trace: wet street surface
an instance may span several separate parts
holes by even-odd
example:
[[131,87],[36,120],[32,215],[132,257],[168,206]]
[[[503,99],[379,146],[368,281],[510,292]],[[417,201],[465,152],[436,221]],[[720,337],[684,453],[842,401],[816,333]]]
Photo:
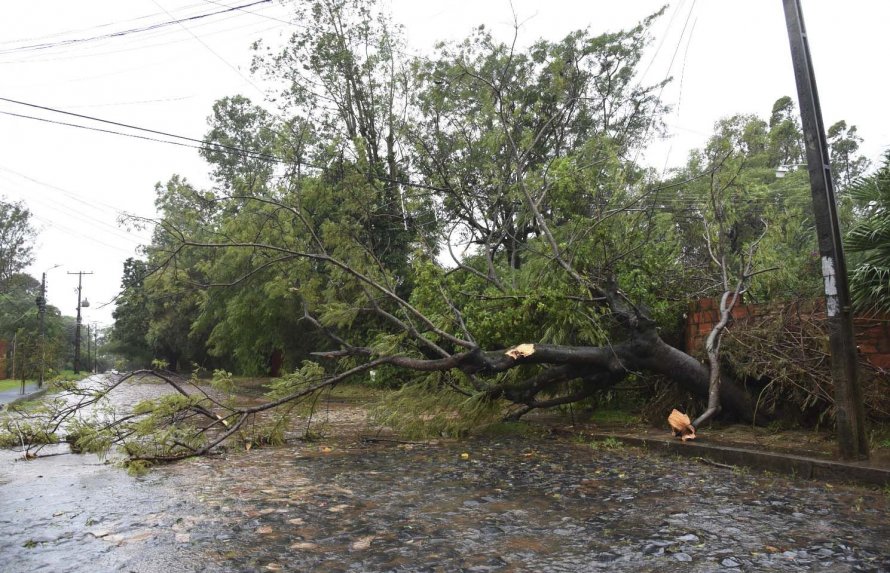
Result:
[[[338,571],[547,572],[622,571],[890,571],[890,496],[880,491],[797,480],[723,468],[627,448],[592,447],[569,437],[498,437],[416,444],[359,440],[359,433],[369,436],[360,407],[338,405],[328,412],[328,437],[311,443],[295,442],[283,447],[234,452],[157,468],[137,479],[93,456],[60,455],[24,462],[8,451],[0,455],[0,571]],[[125,391],[141,393],[143,384]]]
[[10,403],[23,398],[32,393],[38,390],[37,384],[34,382],[26,382],[23,393],[21,386],[17,386],[16,388],[0,391],[0,406]]

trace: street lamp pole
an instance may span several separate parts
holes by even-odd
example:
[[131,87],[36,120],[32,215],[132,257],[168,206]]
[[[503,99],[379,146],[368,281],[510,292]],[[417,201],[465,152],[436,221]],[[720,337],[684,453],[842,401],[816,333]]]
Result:
[[853,331],[852,314],[846,268],[827,143],[807,36],[799,0],[783,0],[786,21],[798,93],[807,158],[823,277],[831,359],[831,372],[834,385],[837,432],[841,457],[845,459],[867,459],[869,453],[862,393],[858,378],[857,353]]
[[74,374],[79,374],[80,366],[80,358],[81,351],[80,347],[81,343],[81,332],[82,318],[81,314],[82,302],[81,296],[82,292],[82,276],[93,274],[92,272],[79,271],[75,273],[71,272],[67,273],[71,275],[78,274],[78,285],[77,290],[78,296],[74,349],[74,361],[73,366],[74,370]]

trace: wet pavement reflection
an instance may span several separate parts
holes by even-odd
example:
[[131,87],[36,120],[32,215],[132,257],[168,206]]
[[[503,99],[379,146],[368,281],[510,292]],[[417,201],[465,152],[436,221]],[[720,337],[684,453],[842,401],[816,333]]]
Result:
[[[566,437],[496,437],[414,444],[359,440],[365,414],[357,406],[333,405],[327,410],[329,436],[319,441],[226,454],[157,468],[137,479],[93,456],[59,455],[23,463],[7,452],[0,454],[0,566],[1,571],[448,571],[484,572],[679,571],[890,571],[890,499],[884,492],[724,469],[627,448],[594,448]],[[143,384],[126,391],[147,392]]]

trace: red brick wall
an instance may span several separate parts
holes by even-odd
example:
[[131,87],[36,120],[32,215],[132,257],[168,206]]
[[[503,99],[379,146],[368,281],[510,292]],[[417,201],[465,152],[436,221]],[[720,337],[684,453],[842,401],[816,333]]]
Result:
[[890,370],[890,317],[884,316],[880,317],[854,317],[854,328],[856,336],[856,342],[860,355],[864,356],[874,367]]
[[[859,354],[875,367],[890,370],[890,316],[856,316],[854,320],[854,331]],[[686,319],[685,334],[686,351],[694,355],[703,355],[704,343],[713,326],[719,321],[719,299],[705,298],[690,304]],[[732,312],[733,322],[737,324],[742,323],[749,318],[784,312],[798,313],[816,318],[824,317],[824,299],[791,303],[790,310],[787,304],[737,304]]]

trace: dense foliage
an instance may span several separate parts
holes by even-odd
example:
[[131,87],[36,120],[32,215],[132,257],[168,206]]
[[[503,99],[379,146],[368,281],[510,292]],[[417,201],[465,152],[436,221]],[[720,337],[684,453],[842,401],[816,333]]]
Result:
[[857,217],[857,221],[850,229],[847,235],[846,247],[851,254],[851,292],[854,304],[861,310],[868,312],[890,313],[890,152],[879,169],[872,175],[858,179],[850,188],[849,195],[853,202]]
[[[441,44],[430,58],[405,56],[398,29],[373,1],[318,0],[300,4],[296,17],[304,24],[282,48],[257,43],[254,70],[280,85],[272,111],[236,95],[215,103],[203,153],[215,183],[213,189],[197,189],[177,174],[155,188],[159,218],[144,260],[127,261],[113,336],[117,349],[138,365],[160,358],[174,369],[222,368],[248,374],[288,372],[276,385],[276,399],[302,398],[313,385],[361,375],[405,390],[391,407],[380,410],[388,422],[408,396],[446,421],[457,408],[473,419],[490,412],[519,416],[531,410],[586,399],[644,373],[657,373],[700,395],[708,393],[707,371],[697,360],[663,341],[677,342],[687,301],[742,288],[753,301],[816,296],[820,287],[808,186],[802,169],[802,135],[791,98],[779,98],[768,119],[739,115],[719,121],[705,147],[692,153],[686,165],[663,179],[636,164],[640,152],[660,130],[662,82],[640,83],[637,70],[656,14],[629,30],[597,35],[583,29],[555,42],[541,40],[524,49],[497,40],[481,26],[462,42]],[[862,173],[856,129],[840,122],[830,128],[843,184]],[[745,419],[753,418],[750,391],[731,380],[721,391],[728,410]]]
[[38,305],[41,301],[40,281],[21,271],[31,263],[35,231],[31,223],[31,213],[23,203],[10,203],[0,199],[0,339],[8,343],[7,372],[0,372],[0,376],[7,376],[24,380],[37,378],[41,363],[50,374],[65,367],[68,362],[73,330],[73,319],[62,317],[58,309],[50,305],[46,306],[44,338],[40,337]]
[[29,210],[21,203],[11,203],[0,197],[0,292],[7,290],[9,279],[28,265],[32,260],[32,254],[34,231],[30,219],[31,215]]

